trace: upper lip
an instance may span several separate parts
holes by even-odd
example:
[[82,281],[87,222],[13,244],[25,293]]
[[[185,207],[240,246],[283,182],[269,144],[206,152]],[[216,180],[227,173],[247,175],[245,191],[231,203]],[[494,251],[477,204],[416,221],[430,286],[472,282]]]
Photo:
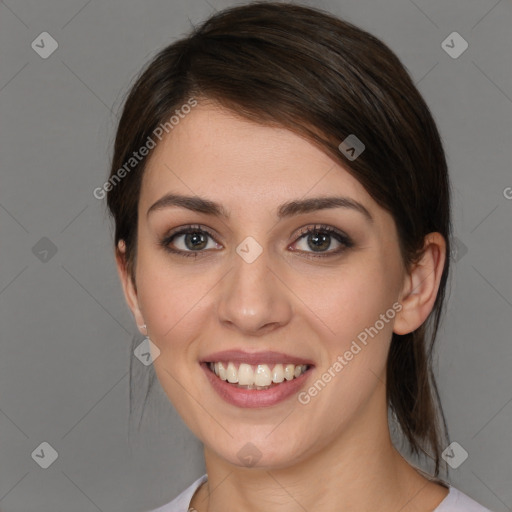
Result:
[[302,364],[309,365],[314,365],[311,360],[284,353],[272,351],[253,352],[249,353],[242,350],[227,350],[210,354],[201,359],[201,362],[217,362],[230,361],[236,363],[259,364],[291,364],[298,365]]

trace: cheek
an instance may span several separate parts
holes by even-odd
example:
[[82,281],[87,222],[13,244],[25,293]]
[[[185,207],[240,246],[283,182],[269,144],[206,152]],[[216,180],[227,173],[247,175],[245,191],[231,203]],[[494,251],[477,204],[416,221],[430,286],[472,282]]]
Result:
[[[317,273],[313,276],[306,278],[304,273],[295,277],[294,291],[306,307],[304,311],[321,332],[325,332],[327,337],[336,348],[342,348],[366,329],[374,325],[379,319],[381,314],[385,314],[395,301],[398,295],[396,269],[386,268],[378,261],[342,266],[329,272]],[[387,336],[392,330],[392,322],[387,322],[383,329],[379,322],[378,326]]]
[[309,311],[310,327],[317,333],[321,332],[322,351],[322,361],[317,378],[329,382],[324,389],[321,383],[306,390],[305,400],[311,399],[316,402],[317,410],[323,410],[325,414],[338,418],[349,418],[362,404],[366,402],[385,377],[385,369],[393,327],[395,311],[392,307],[398,295],[399,264],[384,264],[385,259],[376,257],[371,262],[369,257],[333,271],[333,276],[314,279],[315,286],[301,286],[298,292],[307,304],[312,306],[313,314]]
[[321,332],[322,360],[316,378],[302,396],[301,404],[312,403],[318,414],[318,429],[325,429],[325,418],[330,417],[333,432],[339,427],[339,423],[347,421],[366,403],[385,379],[385,369],[393,327],[393,319],[396,313],[392,306],[396,299],[396,284],[379,265],[375,265],[370,272],[369,267],[358,272],[341,272],[339,278],[316,281],[318,285],[322,285],[323,292],[309,290],[308,296],[305,288],[300,288],[305,303],[314,305],[314,314],[310,311],[308,315],[310,323],[309,327],[317,333]]
[[170,350],[179,351],[187,347],[189,339],[197,335],[197,331],[201,329],[201,319],[206,313],[204,309],[207,301],[202,302],[201,298],[206,296],[210,288],[209,279],[205,277],[195,279],[190,276],[186,277],[177,275],[153,274],[149,272],[140,291],[140,297],[144,307],[147,323],[151,330],[151,338],[163,352]]
[[[208,294],[214,287],[216,277],[209,273],[190,266],[185,271],[184,266],[176,265],[171,265],[164,255],[149,251],[141,251],[138,261],[138,272],[137,277],[139,301],[143,310],[144,317],[150,329],[150,337],[163,353],[173,350],[173,355],[187,348],[188,340],[193,338],[201,328],[201,319],[205,314],[204,309],[208,302]],[[173,356],[169,361],[175,360]]]
[[147,265],[141,274],[141,284],[139,290],[140,301],[144,308],[144,317],[149,327],[150,340],[161,350],[159,356],[154,362],[154,369],[160,384],[171,402],[189,425],[194,425],[199,421],[195,415],[201,415],[201,410],[197,411],[195,402],[189,396],[198,396],[198,391],[193,391],[194,383],[202,372],[197,362],[197,342],[208,332],[206,320],[213,313],[209,309],[208,292],[214,287],[214,281],[205,273],[199,274],[179,272],[175,270],[170,271],[168,266]]

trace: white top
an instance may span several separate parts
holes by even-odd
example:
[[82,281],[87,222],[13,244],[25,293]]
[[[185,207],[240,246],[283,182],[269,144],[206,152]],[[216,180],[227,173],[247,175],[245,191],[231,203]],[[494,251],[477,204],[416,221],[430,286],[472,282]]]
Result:
[[[482,506],[465,494],[450,485],[448,494],[445,498],[433,512],[491,512],[490,510]],[[195,492],[207,479],[206,473],[198,479],[173,500],[163,506],[148,512],[187,512],[190,506],[190,502]]]

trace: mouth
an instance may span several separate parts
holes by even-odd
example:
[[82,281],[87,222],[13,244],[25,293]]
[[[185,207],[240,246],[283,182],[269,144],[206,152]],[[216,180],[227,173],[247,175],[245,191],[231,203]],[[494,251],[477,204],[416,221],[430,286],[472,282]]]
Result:
[[207,362],[209,370],[213,373],[221,380],[233,385],[233,387],[250,390],[254,389],[263,390],[277,386],[286,381],[290,381],[298,378],[306,372],[311,366],[306,364],[295,365],[291,363],[284,364],[280,363],[272,365],[262,363],[260,364],[237,363],[232,361],[224,362]]
[[249,408],[264,407],[275,405],[297,393],[305,384],[314,367],[311,361],[273,352],[247,353],[240,351],[226,351],[211,355],[199,362],[208,380],[213,388],[223,400],[238,407]]

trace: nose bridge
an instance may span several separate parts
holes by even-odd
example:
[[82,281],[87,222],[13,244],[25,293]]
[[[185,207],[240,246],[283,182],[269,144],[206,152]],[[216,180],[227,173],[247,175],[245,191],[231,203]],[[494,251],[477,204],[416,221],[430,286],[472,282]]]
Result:
[[232,259],[232,271],[228,273],[221,288],[217,311],[220,322],[235,327],[244,332],[256,334],[264,329],[275,328],[288,322],[291,315],[291,305],[285,290],[275,277],[270,269],[274,267],[268,250],[261,245],[252,237],[246,237],[237,247]]

